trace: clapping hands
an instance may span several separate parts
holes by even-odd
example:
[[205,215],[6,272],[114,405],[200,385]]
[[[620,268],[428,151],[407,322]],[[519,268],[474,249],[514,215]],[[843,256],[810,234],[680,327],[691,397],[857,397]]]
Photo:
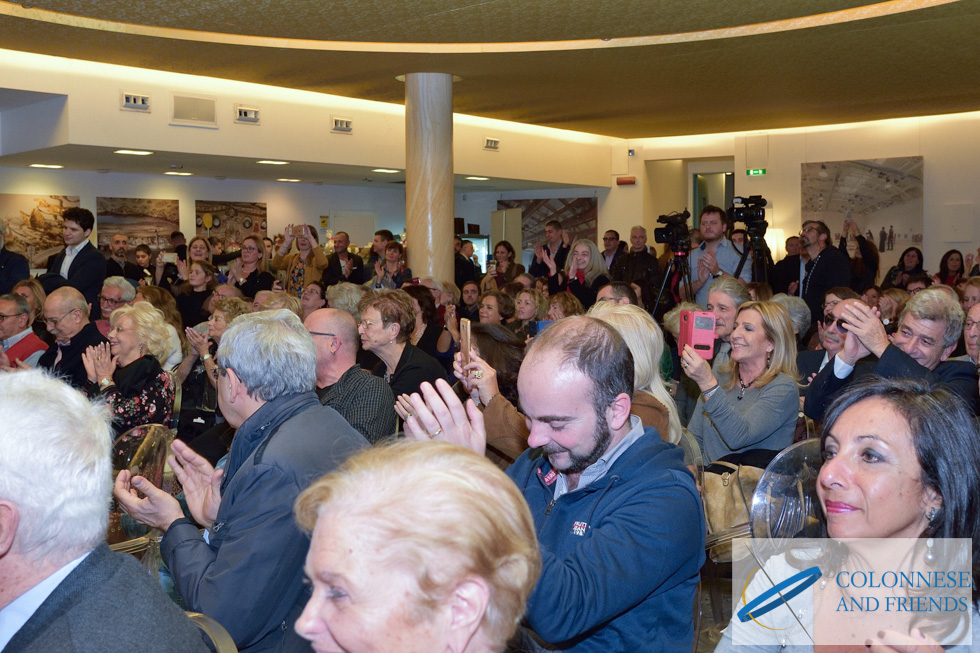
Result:
[[108,343],[101,343],[101,344],[90,346],[82,353],[82,359],[88,380],[93,384],[104,378],[111,378],[118,365],[118,356],[113,356],[110,351],[110,347]]

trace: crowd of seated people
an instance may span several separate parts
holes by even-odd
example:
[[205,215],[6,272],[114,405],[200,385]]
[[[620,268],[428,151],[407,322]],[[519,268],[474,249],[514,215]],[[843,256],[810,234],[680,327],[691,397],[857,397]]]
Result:
[[[848,496],[841,479],[855,475],[855,415],[876,414],[879,440],[902,435],[918,443],[922,415],[941,413],[959,453],[980,461],[965,435],[977,440],[980,280],[964,276],[972,261],[951,250],[933,279],[922,271],[922,253],[913,250],[879,289],[869,248],[849,270],[851,285],[824,287],[814,316],[814,291],[799,260],[796,286],[778,294],[763,280],[744,284],[702,249],[705,306],[683,302],[658,325],[654,316],[677,299],[649,297],[656,261],[638,230],[628,251],[610,230],[601,251],[592,240],[571,238],[551,225],[527,275],[508,242],[497,243],[493,271],[481,279],[466,241],[460,241],[456,267],[472,279],[412,278],[401,244],[380,231],[369,253],[354,255],[345,234],[334,237],[335,255],[323,253],[312,227],[290,228],[281,243],[246,237],[224,276],[212,263],[220,244],[194,237],[175,264],[140,253],[135,272],[103,278],[96,320],[83,293],[68,284],[46,293],[38,281],[22,280],[0,299],[0,367],[13,373],[39,366],[65,378],[78,392],[106,406],[105,422],[116,435],[145,423],[178,424],[172,465],[185,494],[186,508],[147,480],[124,470],[116,479],[116,500],[135,520],[163,531],[162,552],[185,604],[220,620],[243,650],[306,650],[306,639],[325,650],[376,651],[382,631],[391,649],[482,651],[515,650],[689,650],[706,534],[702,500],[680,444],[692,437],[705,460],[762,466],[795,441],[806,419],[815,423],[827,461],[818,484],[822,518],[831,537],[855,533],[837,508]],[[911,525],[903,534],[970,538],[980,533],[976,499],[959,498],[935,467],[948,448],[928,454],[902,440],[904,473],[923,487],[922,501],[882,506]],[[678,347],[680,310],[706,310],[714,315],[716,341],[709,359],[689,345]],[[381,610],[369,625],[332,607],[338,600],[371,604]],[[817,257],[826,249],[826,233],[814,226],[803,236]],[[375,603],[382,578],[406,598]],[[463,352],[462,317],[472,320],[470,347]],[[860,537],[898,537],[898,531],[871,528]],[[244,598],[239,587],[253,574],[258,591]],[[363,525],[370,537],[347,538],[352,524]],[[979,471],[963,481],[980,493]],[[173,414],[178,383],[182,397],[180,415]]]

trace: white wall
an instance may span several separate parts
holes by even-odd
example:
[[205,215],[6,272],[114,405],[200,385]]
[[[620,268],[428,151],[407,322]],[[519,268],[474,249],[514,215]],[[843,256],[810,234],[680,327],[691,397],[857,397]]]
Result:
[[304,222],[319,229],[321,215],[338,215],[347,211],[376,216],[375,229],[387,228],[398,234],[405,230],[405,202],[403,189],[380,189],[339,186],[324,186],[231,180],[220,181],[202,178],[175,178],[158,175],[144,175],[117,173],[104,174],[61,170],[30,170],[15,168],[0,168],[0,193],[74,195],[80,196],[80,205],[95,212],[97,197],[131,197],[179,200],[180,228],[186,235],[195,233],[195,200],[262,202],[267,204],[269,233],[279,233],[288,223]]
[[[176,152],[187,152],[404,169],[405,165],[404,106],[213,78],[179,74],[0,50],[0,86],[16,90],[67,96],[67,127],[59,130],[57,142]],[[548,183],[599,186],[608,185],[611,167],[610,144],[621,139],[454,114],[454,155],[456,171],[463,174],[539,181]],[[215,98],[217,115],[217,128],[201,128],[169,125],[173,93]],[[120,110],[120,94],[126,92],[149,95],[151,110],[147,113]],[[260,108],[260,125],[234,124],[236,103]],[[331,134],[332,116],[352,119],[354,131],[348,135]],[[34,149],[52,144],[48,134],[32,134],[33,148],[24,147],[23,139],[17,142],[17,150]],[[485,135],[500,139],[500,151],[490,152],[483,149]],[[55,114],[47,122],[60,120]]]
[[[959,215],[962,210],[951,205],[972,205],[972,220],[965,221],[967,225],[976,223],[976,208],[980,203],[980,184],[977,179],[980,168],[980,111],[953,115],[879,121],[852,124],[746,133],[731,133],[641,140],[645,160],[734,157],[735,195],[761,195],[768,200],[767,218],[773,228],[783,229],[786,234],[797,233],[801,223],[801,163],[915,156],[924,156],[924,249],[927,270],[935,271],[943,252],[952,247],[966,248],[961,241],[970,238],[972,247],[979,245],[980,232],[950,234],[940,227],[940,219],[952,213]],[[768,139],[765,176],[746,177],[746,138],[763,134]],[[882,262],[883,270],[894,264],[887,256]]]

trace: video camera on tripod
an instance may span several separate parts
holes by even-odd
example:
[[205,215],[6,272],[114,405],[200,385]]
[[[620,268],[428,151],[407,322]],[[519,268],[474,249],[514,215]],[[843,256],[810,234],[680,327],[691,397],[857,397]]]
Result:
[[752,239],[763,238],[769,225],[765,220],[765,207],[768,201],[760,195],[745,197],[733,197],[733,204],[728,211],[728,218],[730,223],[743,222],[746,226],[746,231]]
[[691,214],[685,209],[681,214],[676,212],[658,217],[657,222],[668,226],[653,229],[655,243],[667,244],[675,256],[686,256],[691,247],[690,232],[687,221]]
[[691,214],[685,209],[681,214],[676,212],[658,217],[657,222],[666,226],[654,229],[654,239],[656,243],[668,245],[673,255],[664,273],[664,277],[654,305],[659,306],[668,282],[671,278],[672,272],[676,270],[681,280],[689,286],[691,282],[691,277],[688,256],[691,245],[690,230],[687,221]]
[[[765,219],[765,207],[768,201],[760,195],[744,197],[733,197],[733,204],[728,211],[729,223],[743,222],[754,257],[753,278],[758,281],[768,282],[768,272],[773,266],[771,254],[765,239],[768,223]],[[740,275],[749,253],[749,247],[746,247],[735,273],[736,277]]]

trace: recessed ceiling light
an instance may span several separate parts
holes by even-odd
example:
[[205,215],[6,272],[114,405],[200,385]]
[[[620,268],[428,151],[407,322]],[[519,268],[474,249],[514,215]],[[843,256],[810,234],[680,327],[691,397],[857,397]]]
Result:
[[154,152],[150,151],[139,150],[123,149],[114,151],[114,154],[127,155],[142,156],[146,156],[154,154]]
[[301,181],[300,179],[280,178],[276,180],[280,182],[285,182],[296,183]]
[[256,162],[259,164],[272,165],[286,165],[290,162],[285,161],[271,160],[260,160]]
[[374,169],[371,171],[377,173],[396,174],[400,172],[400,170],[393,169],[378,168],[376,168],[378,169]]
[[469,176],[465,177],[466,180],[479,181],[486,181],[490,179],[487,177],[475,176]]
[[30,167],[34,168],[55,169],[61,169],[65,166],[61,165],[45,164],[30,164],[29,168]]
[[194,173],[186,172],[172,171],[168,171],[164,173],[165,175],[174,176],[192,176],[193,174]]

